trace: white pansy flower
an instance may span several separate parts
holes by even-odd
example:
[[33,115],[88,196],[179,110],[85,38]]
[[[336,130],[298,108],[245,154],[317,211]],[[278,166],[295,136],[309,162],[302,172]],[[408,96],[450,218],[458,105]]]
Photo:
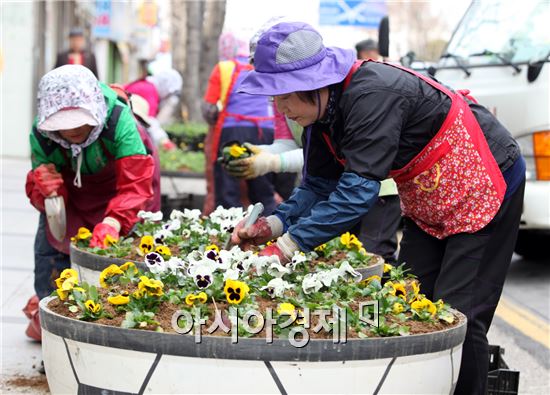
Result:
[[168,269],[167,265],[162,256],[158,253],[154,252],[149,252],[151,253],[146,254],[144,260],[146,265],[150,272],[156,275],[164,273]]
[[349,275],[350,276],[355,280],[353,281],[359,281],[362,277],[361,273],[357,272],[350,264],[348,261],[344,261],[340,266],[338,270],[340,271],[340,276],[346,279]]
[[310,293],[319,291],[323,286],[323,284],[319,279],[317,273],[311,274],[313,273],[309,273],[303,278],[302,283],[302,289],[305,294],[310,294]]
[[166,230],[172,231],[176,231],[180,229],[181,227],[181,221],[178,219],[174,219],[172,220],[171,220],[162,225],[162,228]]
[[277,260],[276,262],[271,262],[267,269],[268,274],[274,277],[282,278],[285,274],[289,274],[293,271],[289,268],[284,266],[280,263],[278,256],[277,258],[276,256]]
[[297,265],[299,264],[307,261],[307,257],[306,256],[303,252],[297,251],[295,251],[294,256],[293,255],[291,262],[286,266],[292,269],[290,270],[294,270]]
[[276,256],[256,256],[255,254],[252,264],[254,267],[258,275],[263,275],[266,271],[267,268],[273,263],[278,263],[280,264],[279,258]]
[[168,238],[172,237],[175,235],[169,230],[165,229],[161,229],[157,231],[156,231],[153,236],[155,244],[164,244],[164,241]]
[[183,217],[189,221],[196,222],[198,222],[200,219],[201,215],[201,211],[197,209],[191,209],[193,210],[185,209],[184,208]]
[[141,210],[137,213],[138,218],[142,219],[146,222],[157,222],[162,221],[163,217],[162,211],[152,212]]
[[200,235],[202,235],[206,233],[206,232],[205,228],[201,225],[197,223],[192,223],[190,227],[189,228],[192,233],[196,233]]
[[208,228],[208,232],[209,236],[218,236],[220,232],[217,229],[213,228]]
[[225,281],[229,279],[234,280],[238,280],[238,279],[240,275],[240,271],[237,269],[233,269],[231,268],[226,270],[223,277]]
[[181,221],[182,220],[185,218],[183,212],[179,210],[173,209],[171,213],[170,214],[170,219],[172,220],[176,220],[176,219]]
[[261,290],[266,290],[272,298],[277,297],[282,297],[285,291],[293,288],[292,284],[286,281],[281,278],[275,278],[269,281],[267,285],[261,288]]
[[188,267],[188,274],[192,277],[196,285],[200,289],[204,289],[208,287],[212,284],[213,280],[213,272],[214,270],[212,266],[213,261],[206,259]]
[[321,271],[317,273],[317,277],[320,282],[327,287],[331,287],[333,284],[337,283],[340,277],[341,277],[341,273],[340,270],[335,268],[335,269]]
[[182,231],[182,237],[185,238],[189,238],[191,235],[191,230],[186,228]]
[[173,274],[177,274],[179,272],[185,272],[186,270],[186,265],[185,261],[177,257],[171,257],[166,263],[168,268]]

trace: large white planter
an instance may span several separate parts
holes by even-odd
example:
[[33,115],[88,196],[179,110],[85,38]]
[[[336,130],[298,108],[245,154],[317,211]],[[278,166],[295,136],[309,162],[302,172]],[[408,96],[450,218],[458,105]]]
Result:
[[48,382],[52,393],[90,394],[195,393],[315,393],[363,393],[452,394],[457,380],[461,358],[461,349],[466,330],[466,318],[458,313],[461,319],[459,326],[439,332],[401,337],[362,339],[348,339],[347,344],[333,344],[331,340],[312,340],[303,348],[295,348],[287,340],[274,340],[272,344],[266,344],[265,339],[241,339],[234,345],[229,337],[204,336],[201,344],[196,344],[193,336],[133,330],[88,323],[61,316],[48,309],[47,304],[53,298],[45,298],[40,303],[43,356]]

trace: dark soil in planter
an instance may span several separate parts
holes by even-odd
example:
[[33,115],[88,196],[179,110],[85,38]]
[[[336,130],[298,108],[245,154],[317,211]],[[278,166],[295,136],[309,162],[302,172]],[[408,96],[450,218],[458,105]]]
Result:
[[[409,326],[411,335],[435,332],[454,327],[461,322],[456,316],[454,322],[450,324],[445,322],[439,321],[433,322],[413,321],[413,320],[402,323],[393,315],[385,315],[387,324],[398,323]],[[182,305],[176,305],[166,302],[162,302],[159,306],[154,318],[158,322],[165,333],[176,333],[172,327],[172,317],[175,312],[182,309]],[[93,322],[99,324],[110,326],[120,327],[121,324],[125,317],[125,313],[117,313],[113,305],[106,303],[103,306],[104,310],[112,315],[113,319],[103,318]],[[76,319],[77,314],[69,311],[67,306],[60,299],[55,299],[50,302],[48,306],[53,312],[67,317]],[[332,339],[332,332],[326,332],[322,330],[317,333],[310,329],[318,325],[319,319],[317,315],[311,314],[310,328],[308,332],[311,339]],[[263,313],[265,318],[265,311],[270,307],[275,313],[279,302],[257,296],[255,300],[258,305],[257,310]],[[208,319],[201,332],[203,336],[210,336],[207,330],[214,321],[215,313],[215,308],[213,303],[208,303],[209,310]],[[221,312],[227,326],[229,326],[228,310],[230,306],[225,300],[215,302],[217,307]],[[359,303],[370,300],[367,298],[362,299],[358,299],[350,304],[351,309],[358,310]],[[352,328],[348,328],[347,335],[348,338],[358,338],[357,332]],[[218,328],[214,335],[231,337],[231,333],[226,334]],[[266,336],[266,328],[253,337],[261,338]],[[104,295],[108,292],[104,289],[99,289],[100,295]],[[150,326],[140,329],[145,330],[156,330]],[[380,337],[374,334],[369,334],[369,337]],[[405,314],[410,317],[411,312]]]

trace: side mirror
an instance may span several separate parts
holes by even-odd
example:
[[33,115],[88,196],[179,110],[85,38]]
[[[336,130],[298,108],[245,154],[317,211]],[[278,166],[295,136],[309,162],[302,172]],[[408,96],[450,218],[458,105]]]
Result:
[[544,65],[545,61],[536,61],[538,62],[533,62],[528,64],[527,75],[528,82],[532,83],[533,82],[537,79]]
[[389,57],[389,33],[390,29],[389,24],[389,18],[390,17],[386,16],[381,19],[379,26],[378,33],[378,38],[379,54],[384,58]]

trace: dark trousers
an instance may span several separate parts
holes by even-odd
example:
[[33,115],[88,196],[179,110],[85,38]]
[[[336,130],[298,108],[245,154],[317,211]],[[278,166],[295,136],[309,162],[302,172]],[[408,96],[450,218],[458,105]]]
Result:
[[397,237],[397,233],[401,220],[401,215],[400,200],[398,195],[381,196],[374,205],[362,219],[360,225],[358,237],[367,251],[382,256],[385,261],[392,264],[396,262],[396,252],[398,244]]
[[471,234],[461,233],[440,240],[425,233],[410,218],[405,218],[399,258],[400,263],[404,262],[419,279],[421,283],[421,291],[430,299],[435,300],[442,299],[466,315],[468,320],[466,337],[463,347],[462,361],[455,394],[485,394],[488,369],[488,345],[487,334],[500,297],[516,241],[522,208],[525,180],[516,191],[502,203],[500,210],[489,224],[477,232]]
[[64,254],[53,248],[47,240],[46,231],[47,224],[45,214],[41,212],[37,232],[35,237],[34,250],[35,263],[34,274],[34,288],[37,296],[41,299],[51,294],[56,288],[55,281],[63,270],[70,267],[70,259],[69,255]]
[[291,195],[295,187],[296,187],[297,173],[283,172],[285,173],[273,173],[272,178],[275,191],[284,199],[282,200],[287,200]]
[[[231,176],[225,172],[220,164],[216,163],[214,167],[215,191],[215,200],[216,206],[220,205],[226,208],[242,206],[241,199],[241,180]],[[220,145],[219,156],[221,156],[221,151],[226,144],[233,141],[241,144],[247,142],[257,145],[260,144],[269,144],[273,142],[273,129],[263,129],[261,137],[256,127],[229,127],[223,129],[220,141]],[[264,215],[268,215],[275,209],[274,188],[271,174],[245,181],[248,188],[248,198],[252,204],[260,202],[264,205]]]

